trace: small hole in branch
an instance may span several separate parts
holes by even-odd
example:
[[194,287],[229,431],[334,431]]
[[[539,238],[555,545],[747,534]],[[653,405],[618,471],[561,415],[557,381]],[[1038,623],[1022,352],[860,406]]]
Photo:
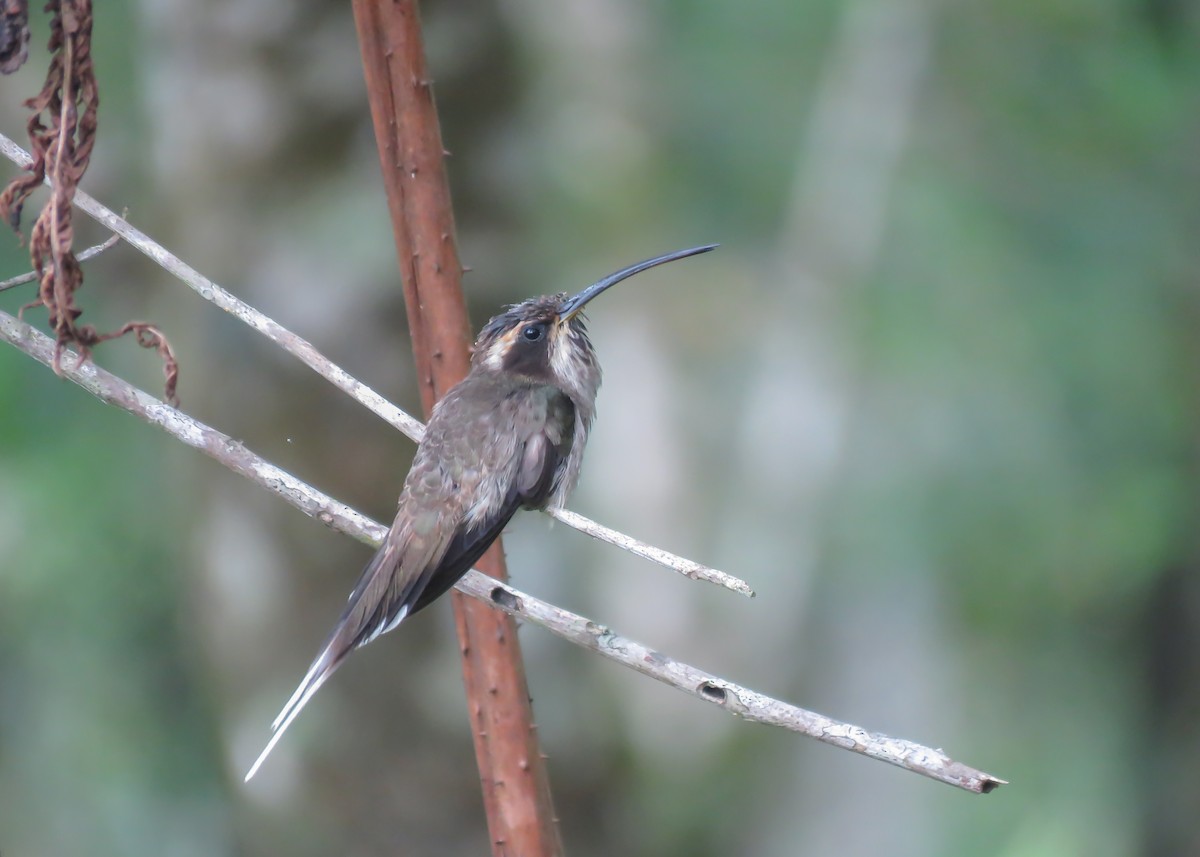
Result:
[[718,703],[725,703],[727,696],[725,689],[711,682],[704,682],[698,686],[699,693],[706,699]]
[[491,600],[496,604],[511,610],[520,612],[523,607],[521,599],[502,587],[494,587],[490,594]]

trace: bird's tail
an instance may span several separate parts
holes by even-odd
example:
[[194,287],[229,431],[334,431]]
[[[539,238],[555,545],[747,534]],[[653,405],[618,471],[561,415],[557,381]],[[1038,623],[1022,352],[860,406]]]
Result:
[[410,612],[411,603],[424,587],[424,576],[419,576],[401,590],[398,597],[392,598],[390,587],[398,563],[396,542],[390,534],[381,547],[364,569],[327,644],[312,664],[304,678],[272,724],[273,734],[266,746],[245,777],[245,782],[252,778],[294,719],[327,679],[333,674],[350,652],[395,628]]
[[344,649],[339,653],[338,640],[333,639],[313,662],[304,678],[272,724],[273,734],[266,746],[245,776],[244,781],[248,782],[253,777],[289,726],[307,703],[329,677],[335,672],[347,653]]

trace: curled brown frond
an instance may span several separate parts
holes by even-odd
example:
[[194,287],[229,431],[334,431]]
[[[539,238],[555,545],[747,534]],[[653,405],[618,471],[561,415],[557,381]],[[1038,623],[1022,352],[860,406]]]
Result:
[[34,161],[27,174],[12,181],[0,195],[0,210],[14,230],[18,229],[23,206],[30,195],[48,176],[52,184],[51,197],[34,223],[30,237],[30,258],[41,279],[36,304],[46,306],[60,349],[71,343],[80,343],[75,322],[81,312],[75,307],[74,294],[82,282],[82,271],[71,250],[73,238],[72,205],[75,190],[88,165],[96,136],[98,95],[91,55],[92,10],[90,0],[50,0],[46,8],[51,15],[49,47],[52,56],[45,83],[38,94],[24,103],[32,111],[27,125]]
[[[179,403],[176,391],[179,369],[177,361],[170,343],[160,329],[154,325],[146,322],[136,322],[132,321],[127,323],[118,330],[111,333],[95,336],[91,344],[97,343],[124,336],[134,331],[138,344],[143,348],[155,350],[163,361],[163,369],[165,380],[165,399],[173,406],[178,407]],[[89,326],[85,326],[84,330],[94,334],[94,330]]]
[[[24,103],[32,111],[27,124],[33,160],[26,174],[13,180],[0,194],[0,212],[15,232],[19,229],[22,210],[30,195],[48,179],[52,193],[32,226],[29,239],[30,259],[39,284],[36,299],[21,309],[45,306],[56,340],[55,371],[61,373],[61,357],[68,347],[74,346],[85,361],[94,345],[135,331],[140,346],[155,349],[163,360],[167,399],[176,404],[177,361],[166,338],[158,328],[145,322],[129,322],[113,333],[101,334],[94,326],[77,323],[82,312],[74,297],[84,280],[79,258],[73,253],[73,208],[77,187],[88,166],[96,138],[98,93],[91,52],[92,0],[49,0],[45,8],[51,16],[49,46],[51,60],[42,90]],[[0,64],[4,61],[3,48],[17,36],[9,36],[9,21],[25,21],[23,0],[0,0]]]
[[21,67],[27,58],[30,34],[28,26],[28,0],[0,0],[0,74],[11,74]]

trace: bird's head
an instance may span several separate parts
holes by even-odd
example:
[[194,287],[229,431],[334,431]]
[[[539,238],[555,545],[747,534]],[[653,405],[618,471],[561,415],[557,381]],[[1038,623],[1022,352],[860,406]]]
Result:
[[570,297],[566,293],[529,299],[510,307],[484,325],[473,347],[472,365],[474,369],[509,374],[537,382],[553,384],[566,392],[577,404],[593,402],[600,382],[600,368],[587,333],[583,308],[595,297],[620,281],[655,266],[713,250],[715,244],[673,252],[637,263],[607,276]]

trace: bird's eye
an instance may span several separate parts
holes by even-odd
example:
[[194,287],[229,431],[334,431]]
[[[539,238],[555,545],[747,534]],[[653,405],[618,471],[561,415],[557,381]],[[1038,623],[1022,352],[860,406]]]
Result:
[[534,324],[525,327],[522,331],[521,335],[526,342],[536,342],[542,339],[545,334],[545,324]]

